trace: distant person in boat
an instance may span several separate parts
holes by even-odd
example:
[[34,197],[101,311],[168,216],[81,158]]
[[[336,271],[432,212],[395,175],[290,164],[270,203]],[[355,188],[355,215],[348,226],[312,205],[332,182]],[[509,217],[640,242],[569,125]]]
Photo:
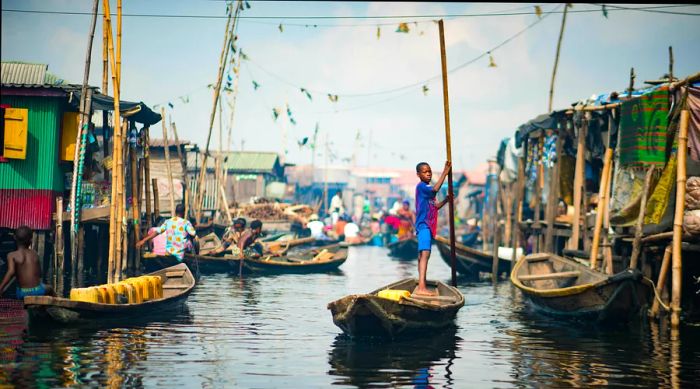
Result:
[[345,227],[347,224],[347,220],[344,216],[340,216],[335,224],[334,224],[333,228],[333,232],[336,238],[337,239],[343,241],[345,238]]
[[238,243],[240,239],[245,231],[246,221],[244,218],[239,218],[234,220],[231,226],[227,227],[222,237],[222,245],[211,253],[214,254],[218,254],[228,250],[232,252],[232,254],[237,256],[240,252],[238,250]]
[[323,222],[319,220],[318,215],[312,214],[309,219],[310,220],[307,226],[311,233],[311,237],[318,240],[327,240],[328,238],[323,231],[325,226]]
[[250,229],[243,233],[238,242],[238,249],[240,253],[242,253],[243,257],[250,258],[259,258],[262,254],[262,246],[255,241],[261,236],[262,230],[262,222],[259,220],[253,220],[250,225]]
[[449,195],[439,203],[434,202],[437,193],[441,187],[451,168],[451,162],[446,160],[444,168],[438,181],[432,187],[430,184],[432,177],[432,171],[430,165],[425,162],[421,162],[416,165],[416,171],[417,175],[420,180],[416,187],[416,209],[415,228],[418,241],[419,260],[418,264],[419,280],[418,285],[414,293],[426,295],[434,294],[427,289],[426,280],[427,267],[429,258],[431,253],[432,241],[436,234],[438,210],[444,206],[449,200]]
[[360,234],[360,230],[359,226],[355,223],[350,220],[344,227],[344,237],[345,237],[344,241],[351,244],[360,244],[366,242],[365,238]]
[[340,216],[344,214],[345,212],[342,199],[342,191],[337,191],[331,200],[329,208],[329,212],[331,213],[332,225],[335,225],[338,220],[339,220]]
[[136,248],[139,249],[147,242],[162,233],[166,233],[166,243],[165,250],[167,254],[172,256],[182,263],[185,252],[191,239],[197,240],[196,231],[192,224],[184,218],[185,209],[183,204],[177,204],[175,212],[175,216],[169,219],[155,230],[153,230],[145,237],[140,241],[136,243]]
[[415,223],[415,215],[410,209],[410,204],[408,200],[404,200],[401,208],[397,211],[397,215],[400,220],[398,231],[398,239],[401,240],[411,239],[413,236],[413,227]]
[[7,271],[0,285],[0,296],[10,284],[14,277],[17,281],[16,298],[21,300],[26,296],[35,296],[52,295],[53,293],[50,289],[42,283],[41,270],[41,266],[38,255],[30,246],[33,238],[33,232],[28,226],[21,226],[15,230],[15,239],[17,246],[17,250],[9,253],[7,257],[8,263]]

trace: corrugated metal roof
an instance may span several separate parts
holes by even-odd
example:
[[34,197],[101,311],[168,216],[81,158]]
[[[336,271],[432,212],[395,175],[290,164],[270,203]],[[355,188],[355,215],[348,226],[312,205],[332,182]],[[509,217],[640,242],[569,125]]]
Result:
[[[191,141],[187,140],[179,139],[179,143],[178,143],[173,139],[168,139],[168,145],[171,147],[178,145],[189,145]],[[150,147],[163,147],[164,145],[164,139],[150,139],[149,144]]]
[[43,85],[45,82],[48,66],[45,64],[37,64],[17,62],[2,62],[0,69],[0,77],[2,84],[18,84],[39,85]]
[[232,170],[255,172],[271,172],[274,168],[279,159],[279,154],[272,152],[227,152],[223,154],[228,158],[226,162],[227,169]]

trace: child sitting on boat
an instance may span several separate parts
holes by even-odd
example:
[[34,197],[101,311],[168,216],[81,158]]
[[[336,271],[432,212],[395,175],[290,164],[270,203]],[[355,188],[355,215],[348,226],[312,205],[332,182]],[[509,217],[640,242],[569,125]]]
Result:
[[262,246],[258,243],[255,242],[260,236],[262,232],[262,222],[259,220],[255,220],[251,222],[249,230],[243,233],[238,242],[238,249],[242,256],[248,258],[259,258],[262,254]]
[[415,227],[418,244],[419,259],[418,264],[419,280],[414,294],[432,295],[426,285],[426,276],[428,261],[431,253],[432,241],[435,236],[437,228],[437,220],[438,210],[444,206],[449,200],[449,195],[442,201],[436,204],[435,199],[437,192],[441,187],[451,168],[451,162],[446,160],[445,165],[440,177],[434,186],[430,185],[432,177],[432,171],[430,165],[425,162],[421,162],[416,165],[416,171],[417,175],[420,180],[416,187],[416,208]]
[[189,221],[184,218],[184,213],[185,209],[183,204],[177,204],[175,212],[175,216],[169,219],[154,231],[152,231],[140,241],[136,243],[136,248],[139,249],[147,242],[162,233],[166,233],[166,253],[174,257],[181,262],[184,260],[184,255],[189,241],[193,238],[197,240],[196,232],[194,227]]
[[7,271],[0,285],[0,296],[5,290],[9,286],[12,279],[16,277],[17,281],[16,298],[21,300],[26,296],[40,296],[53,294],[49,287],[45,286],[42,282],[41,271],[41,266],[38,254],[30,247],[32,242],[33,234],[32,230],[26,226],[20,226],[15,232],[15,239],[17,246],[17,250],[8,254],[8,266]]

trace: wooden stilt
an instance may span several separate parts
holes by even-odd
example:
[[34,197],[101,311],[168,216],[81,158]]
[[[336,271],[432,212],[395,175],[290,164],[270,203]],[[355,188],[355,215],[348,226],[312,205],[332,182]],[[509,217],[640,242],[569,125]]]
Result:
[[590,254],[590,263],[592,269],[597,269],[598,250],[600,242],[601,227],[602,228],[606,202],[608,184],[607,182],[611,165],[613,152],[611,148],[608,147],[605,152],[604,159],[603,170],[601,174],[601,179],[599,191],[599,197],[593,236],[592,246]]
[[[139,171],[135,149],[130,149],[131,179],[132,201],[133,235],[134,242],[140,241],[140,203],[139,199],[140,197],[138,181],[139,183]],[[138,269],[136,264],[140,262],[140,250],[133,250],[133,263],[135,268]],[[129,247],[133,247],[133,245],[129,245]]]
[[563,145],[564,129],[557,131],[556,150],[556,161],[550,172],[550,185],[547,197],[547,226],[545,238],[545,251],[549,253],[554,253],[555,251],[553,239],[554,235],[554,224],[558,206],[560,187],[560,176],[561,156]]
[[[517,259],[517,250],[519,246],[521,233],[520,228],[520,223],[522,220],[522,207],[525,178],[524,165],[524,157],[518,160],[518,177],[516,187],[516,204],[514,221],[513,234],[511,238],[511,247],[514,249],[511,257],[511,271]],[[523,151],[527,148],[523,145]]]
[[54,241],[54,274],[53,285],[52,285],[58,296],[62,296],[63,290],[63,278],[64,274],[63,269],[64,265],[64,247],[63,224],[63,198],[59,196],[56,199],[56,224],[55,229],[56,229]]
[[157,178],[152,178],[152,186],[154,202],[153,207],[154,218],[157,219],[160,217],[159,202],[159,198],[158,187]]
[[497,283],[499,274],[499,260],[498,251],[500,244],[500,227],[497,221],[493,229],[494,235],[493,240],[492,263],[492,281],[495,285]]
[[689,113],[688,109],[682,109],[680,116],[680,121],[678,141],[677,162],[676,199],[675,211],[673,229],[672,254],[672,289],[671,312],[671,324],[673,328],[678,328],[680,323],[681,303],[682,279],[682,228],[685,205],[686,181],[686,166]]
[[[666,282],[671,260],[672,248],[670,244],[665,249],[661,265],[659,272],[658,280],[656,286],[656,288],[660,296],[663,296],[663,293],[666,286]],[[654,299],[650,311],[650,316],[655,318],[658,317],[660,304],[657,299]]]
[[644,220],[648,193],[649,192],[654,171],[654,167],[652,165],[647,171],[645,176],[644,187],[642,194],[640,205],[640,209],[635,227],[635,234],[633,244],[632,254],[631,254],[629,267],[633,269],[637,268],[638,260],[641,250],[641,241],[643,233],[642,229],[643,229]]
[[[568,242],[568,249],[578,250],[579,246],[579,236],[580,232],[582,208],[584,217],[586,217],[585,206],[582,202],[582,195],[585,191],[584,184],[585,162],[585,152],[588,121],[585,119],[579,129],[578,127],[577,148],[576,161],[574,179],[574,215],[572,225],[572,234]],[[584,230],[586,225],[584,221]]]
[[605,262],[605,270],[607,274],[613,274],[612,249],[608,234],[610,225],[609,221],[610,217],[610,199],[612,183],[612,174],[614,169],[612,166],[614,162],[611,160],[611,166],[608,170],[608,175],[606,183],[607,184],[603,216],[603,231],[602,238],[603,258]]
[[84,287],[84,277],[85,239],[85,228],[80,225],[77,236],[76,269],[76,287]]
[[144,178],[143,182],[144,186],[144,197],[146,217],[146,228],[150,228],[153,224],[153,218],[151,204],[152,206],[151,197],[151,189],[150,166],[150,136],[149,132],[150,128],[144,128],[144,135],[145,139],[144,144]]
[[174,186],[172,170],[170,163],[169,144],[167,127],[165,121],[165,112],[164,108],[161,108],[162,124],[163,133],[164,149],[166,166],[166,170],[168,175],[169,191],[170,209],[170,213],[173,218],[175,215]]
[[178,157],[182,166],[183,175],[182,176],[184,189],[185,207],[185,215],[189,217],[189,211],[190,211],[188,198],[191,198],[190,187],[188,180],[187,164],[186,157],[182,152],[176,127],[176,123],[172,122],[171,127],[176,145],[177,149]]

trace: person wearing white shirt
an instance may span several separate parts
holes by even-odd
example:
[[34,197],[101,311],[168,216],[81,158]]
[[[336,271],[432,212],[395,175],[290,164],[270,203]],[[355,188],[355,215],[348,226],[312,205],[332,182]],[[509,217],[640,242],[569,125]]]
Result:
[[329,208],[329,212],[331,213],[332,225],[336,224],[340,215],[344,214],[345,212],[342,200],[342,191],[337,191],[331,200]]

